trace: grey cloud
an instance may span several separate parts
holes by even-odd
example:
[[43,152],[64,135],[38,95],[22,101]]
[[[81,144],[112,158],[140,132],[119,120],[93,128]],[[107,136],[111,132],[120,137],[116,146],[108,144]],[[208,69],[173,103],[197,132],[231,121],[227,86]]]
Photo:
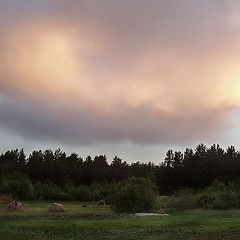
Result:
[[[216,52],[235,51],[235,45],[238,29],[230,25],[228,21],[231,12],[240,6],[239,1],[225,0],[182,0],[89,0],[29,1],[4,1],[0,1],[0,30],[2,34],[0,38],[0,48],[2,54],[6,53],[7,42],[4,36],[10,28],[20,25],[24,28],[29,22],[49,22],[54,26],[67,28],[73,25],[76,31],[90,39],[101,33],[106,39],[99,53],[90,60],[91,65],[97,76],[104,68],[103,79],[107,71],[113,71],[112,75],[128,75],[129,71],[135,68],[137,60],[142,59],[148,51],[152,51],[159,46],[167,51],[172,52],[181,60],[189,62],[199,61],[201,63],[196,73],[200,72],[209,51],[213,53],[213,60]],[[219,104],[215,107],[199,106],[194,103],[200,103],[193,99],[186,103],[179,104],[177,111],[173,113],[161,110],[155,111],[147,105],[132,107],[123,104],[114,109],[111,113],[94,109],[84,101],[85,106],[81,106],[81,101],[67,116],[62,113],[63,109],[49,96],[45,96],[52,104],[47,105],[47,100],[42,105],[41,100],[28,98],[27,93],[21,93],[12,85],[10,80],[0,71],[0,92],[10,97],[6,100],[0,100],[0,127],[8,130],[27,139],[47,140],[67,144],[94,144],[100,142],[118,142],[128,140],[134,142],[147,144],[156,143],[176,143],[194,140],[214,134],[221,126],[228,127],[228,119],[234,107],[230,104],[223,105]],[[169,92],[175,96],[181,91],[176,83],[176,78],[170,84],[159,76],[159,85],[164,85]],[[165,68],[167,73],[174,72],[175,63],[171,57],[165,60],[171,65]],[[104,87],[108,88],[107,84],[101,89],[104,95]],[[0,68],[2,63],[0,55]],[[17,101],[16,96],[21,96]],[[161,53],[161,49],[155,49]]]
[[133,109],[131,108],[120,108],[112,115],[104,115],[101,113],[96,113],[84,111],[79,114],[74,112],[66,117],[62,116],[61,111],[47,107],[46,105],[41,105],[30,103],[26,101],[19,102],[8,99],[2,99],[0,102],[0,128],[8,129],[11,133],[22,136],[29,140],[50,141],[73,145],[95,144],[101,142],[111,142],[132,141],[136,143],[148,144],[157,143],[174,143],[185,142],[208,136],[219,130],[225,118],[232,110],[232,108],[214,109],[207,113],[205,109],[196,112],[193,117],[188,118],[186,113],[182,112],[172,116],[164,112],[152,112],[147,108],[141,107]]

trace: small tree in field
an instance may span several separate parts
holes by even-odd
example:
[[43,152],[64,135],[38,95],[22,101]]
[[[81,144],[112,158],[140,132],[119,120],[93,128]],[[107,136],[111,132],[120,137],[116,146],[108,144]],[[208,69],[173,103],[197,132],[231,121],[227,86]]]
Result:
[[115,212],[121,212],[131,213],[138,212],[147,212],[153,210],[155,206],[157,194],[158,194],[158,189],[156,185],[152,181],[150,178],[139,178],[133,177],[118,183],[113,190],[111,194],[111,206]]

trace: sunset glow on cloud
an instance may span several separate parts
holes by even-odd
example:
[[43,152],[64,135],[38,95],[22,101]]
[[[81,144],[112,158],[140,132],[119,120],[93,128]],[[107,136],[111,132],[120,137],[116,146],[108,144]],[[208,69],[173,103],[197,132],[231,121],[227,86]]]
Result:
[[45,0],[37,4],[22,0],[21,4],[13,0],[0,2],[0,85],[0,129],[29,140],[48,141],[62,144],[79,146],[88,144],[132,142],[136,144],[177,144],[211,138],[220,131],[224,132],[237,126],[233,117],[239,107],[240,101],[240,20],[238,16],[240,12],[240,2],[232,0],[223,1],[172,0],[168,1],[142,0],[123,1],[105,0],[100,2],[96,0],[88,1],[65,0],[55,1]]

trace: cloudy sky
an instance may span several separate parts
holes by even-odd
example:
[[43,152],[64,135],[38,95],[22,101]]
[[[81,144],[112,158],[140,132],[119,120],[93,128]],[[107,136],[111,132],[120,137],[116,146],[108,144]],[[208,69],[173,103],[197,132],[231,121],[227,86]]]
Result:
[[28,152],[35,149],[61,148],[68,152],[76,151],[83,156],[90,154],[107,154],[110,158],[117,154],[129,162],[136,161],[161,161],[167,149],[172,148],[176,150],[192,147],[201,142],[208,144],[219,143],[224,146],[233,144],[238,148],[240,141],[240,120],[240,2],[236,0],[88,0],[0,0],[0,151],[15,147],[24,148]]

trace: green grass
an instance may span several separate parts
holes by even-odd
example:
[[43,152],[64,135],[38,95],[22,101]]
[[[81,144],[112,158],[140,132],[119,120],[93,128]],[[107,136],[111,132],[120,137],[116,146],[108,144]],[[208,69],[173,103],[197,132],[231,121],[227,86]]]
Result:
[[187,211],[180,213],[175,213],[168,217],[132,217],[128,215],[117,215],[113,214],[108,206],[101,208],[91,205],[86,208],[82,208],[80,203],[65,203],[66,213],[53,214],[46,211],[50,203],[44,202],[26,202],[27,212],[20,214],[7,214],[2,212],[0,215],[0,240],[25,240],[29,239],[38,240],[75,240],[79,239],[88,240],[116,240],[120,239],[129,240],[142,239],[157,240],[225,240],[240,239],[240,210],[218,211],[208,210],[201,210]]
[[[6,213],[3,209],[7,206],[3,204],[0,204],[0,219],[9,218],[22,218],[27,217],[25,218],[36,217],[36,218],[41,217],[53,216],[57,217],[60,216],[64,217],[64,216],[68,217],[76,215],[94,215],[111,214],[111,210],[109,206],[101,207],[96,206],[96,204],[92,203],[86,203],[72,202],[62,203],[64,207],[65,211],[65,212],[54,213],[48,212],[48,209],[51,203],[44,201],[40,202],[34,201],[27,201],[29,202],[24,202],[24,204],[26,211],[23,213]],[[82,207],[82,205],[87,205],[87,207]]]

